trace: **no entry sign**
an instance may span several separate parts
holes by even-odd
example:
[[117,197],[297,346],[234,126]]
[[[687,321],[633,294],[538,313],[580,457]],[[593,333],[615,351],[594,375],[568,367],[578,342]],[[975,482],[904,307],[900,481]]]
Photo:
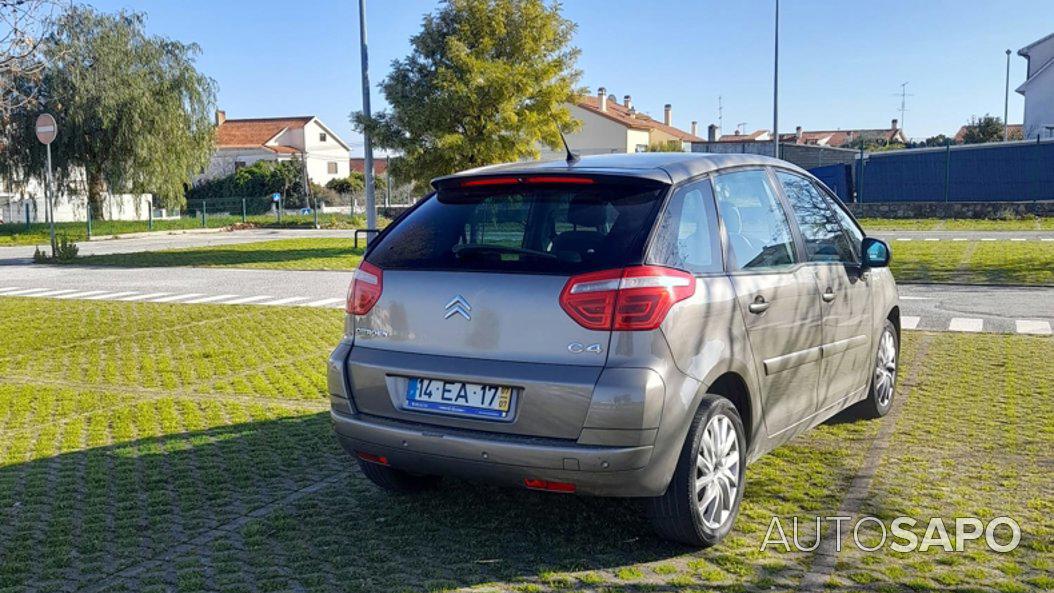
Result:
[[45,113],[37,117],[35,129],[38,140],[43,144],[50,145],[57,136],[57,124],[55,119],[51,114]]

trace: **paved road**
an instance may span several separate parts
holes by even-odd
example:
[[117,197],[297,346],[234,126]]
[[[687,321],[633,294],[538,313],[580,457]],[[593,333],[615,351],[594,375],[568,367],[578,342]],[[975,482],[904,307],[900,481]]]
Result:
[[[350,278],[350,272],[288,271],[217,268],[130,268],[67,266],[10,265],[0,269],[0,295],[52,298],[74,298],[152,302],[279,305],[342,307]],[[901,285],[903,325],[910,329],[1050,334],[1054,319],[1054,288],[983,287],[954,285]]]
[[[139,234],[133,237],[117,239],[87,241],[78,243],[80,255],[95,255],[117,253],[128,253],[169,249],[255,242],[282,239],[328,237],[353,239],[354,230],[274,229],[251,229],[238,231],[216,231],[200,232]],[[0,265],[21,264],[31,261],[35,246],[17,246],[13,247],[0,247]]]

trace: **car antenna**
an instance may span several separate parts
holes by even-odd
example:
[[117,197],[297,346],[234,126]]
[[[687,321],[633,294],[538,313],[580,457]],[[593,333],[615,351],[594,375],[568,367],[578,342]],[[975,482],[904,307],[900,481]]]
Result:
[[558,133],[559,133],[565,149],[566,153],[566,162],[568,166],[570,166],[576,163],[580,160],[580,156],[572,152],[564,135],[562,131],[558,129]]

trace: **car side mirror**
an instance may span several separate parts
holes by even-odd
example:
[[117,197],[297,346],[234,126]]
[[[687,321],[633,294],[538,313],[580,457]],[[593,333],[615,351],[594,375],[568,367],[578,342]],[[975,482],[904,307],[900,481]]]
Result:
[[862,267],[869,268],[887,267],[890,262],[892,253],[888,244],[882,240],[871,237],[865,237],[862,242],[861,246],[862,260]]

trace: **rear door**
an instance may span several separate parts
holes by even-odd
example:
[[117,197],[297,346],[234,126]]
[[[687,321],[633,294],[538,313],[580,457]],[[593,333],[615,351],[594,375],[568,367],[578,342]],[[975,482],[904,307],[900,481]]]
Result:
[[805,259],[816,275],[821,294],[823,344],[819,390],[819,412],[840,407],[847,401],[854,401],[867,384],[871,367],[871,291],[866,277],[861,273],[859,247],[860,239],[853,240],[847,235],[831,202],[809,178],[788,171],[778,170],[776,176],[795,217],[805,248]]
[[[523,178],[469,179],[463,187],[442,189],[383,236],[365,259],[381,270],[382,290],[379,299],[366,315],[353,317],[355,342],[348,365],[357,404],[363,412],[402,419],[485,430],[576,439],[587,412],[592,390],[605,363],[611,331],[586,330],[561,309],[560,295],[570,276],[640,263],[644,244],[668,186],[630,179],[545,177],[535,183]],[[515,413],[499,422],[422,413],[406,409],[407,377],[514,386]]]
[[714,178],[716,200],[728,246],[728,266],[752,349],[763,400],[765,422],[771,439],[770,447],[788,439],[805,426],[817,407],[817,386],[820,369],[821,320],[820,299],[813,271],[799,264],[795,242],[786,214],[764,168],[725,173]]

